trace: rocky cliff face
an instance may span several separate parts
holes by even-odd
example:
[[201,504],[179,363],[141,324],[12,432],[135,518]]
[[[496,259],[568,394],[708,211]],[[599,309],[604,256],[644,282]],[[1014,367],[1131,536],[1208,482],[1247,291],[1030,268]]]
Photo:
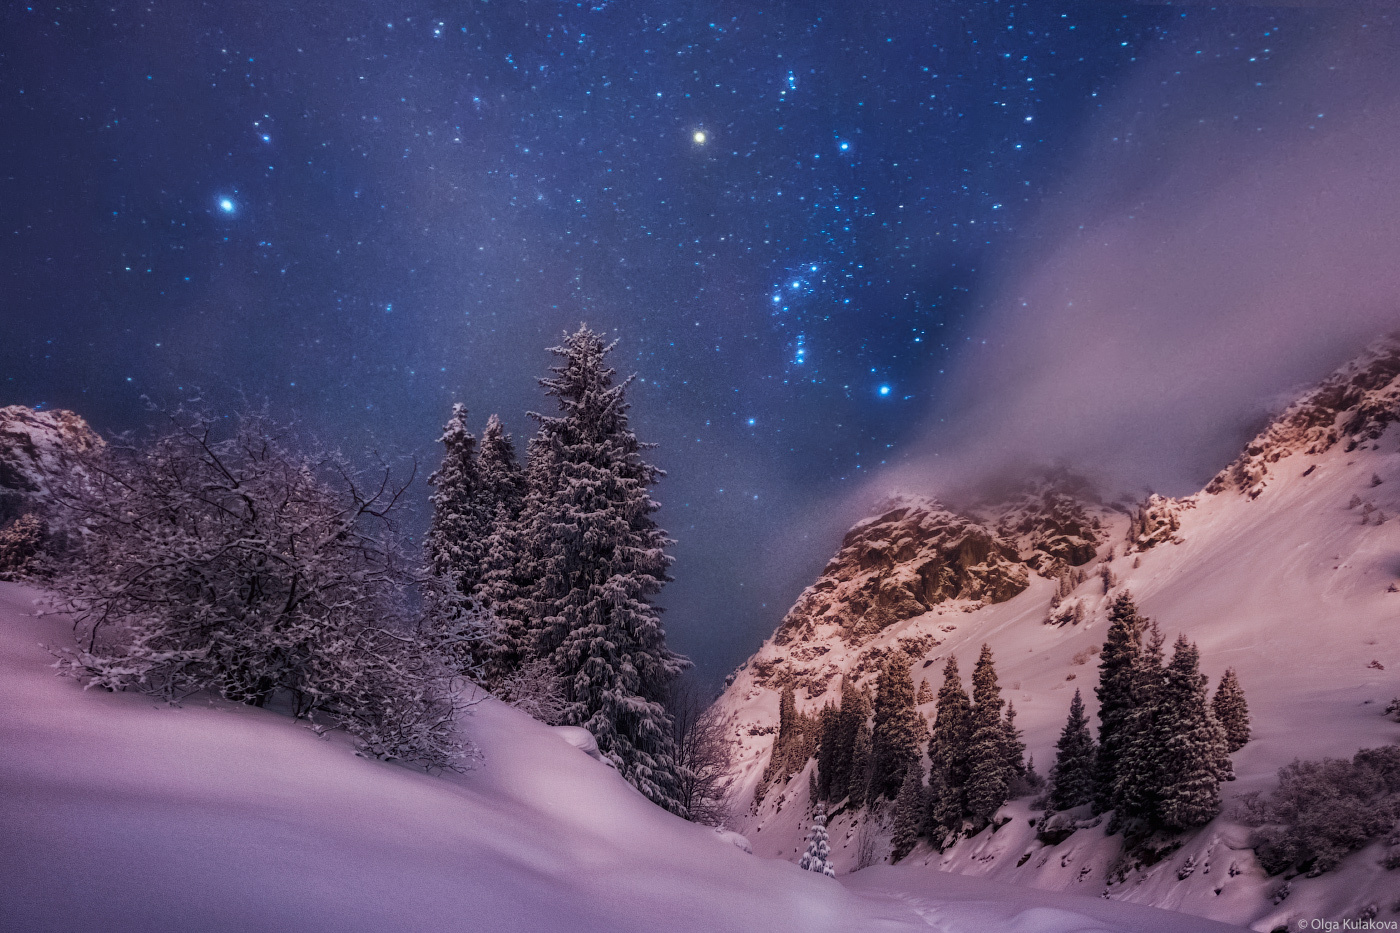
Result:
[[50,488],[55,478],[71,469],[75,460],[101,446],[104,442],[79,415],[65,410],[38,411],[21,406],[0,407],[0,526],[26,513],[35,513],[45,518],[51,518]]
[[1215,494],[1233,488],[1256,498],[1264,488],[1274,464],[1296,453],[1322,454],[1344,440],[1347,453],[1378,440],[1389,424],[1400,420],[1400,332],[1378,340],[1366,352],[1337,371],[1289,407],[1252,440],[1238,458],[1211,480],[1205,491]]
[[[1059,476],[959,510],[929,498],[889,501],[849,531],[819,579],[803,593],[770,640],[733,675],[718,703],[736,749],[734,826],[748,835],[760,856],[797,858],[805,837],[812,761],[755,801],[753,791],[769,760],[781,688],[793,686],[799,711],[811,716],[838,699],[843,680],[869,691],[881,662],[895,654],[908,659],[914,684],[938,688],[943,661],[953,655],[966,673],[984,643],[993,651],[1005,697],[1015,703],[1026,744],[1042,773],[1049,769],[1071,697],[1077,689],[1094,716],[1098,658],[1113,597],[1127,589],[1170,638],[1180,632],[1198,646],[1212,689],[1227,666],[1236,670],[1248,698],[1255,738],[1233,757],[1238,780],[1224,787],[1225,812],[1203,829],[1182,835],[1158,862],[1135,862],[1103,825],[1076,825],[1070,833],[1038,836],[1028,797],[1008,802],[998,825],[939,852],[923,844],[902,863],[1169,907],[1261,929],[1295,928],[1301,917],[1347,918],[1394,899],[1400,875],[1382,870],[1380,843],[1348,857],[1341,868],[1317,878],[1294,878],[1287,902],[1279,900],[1280,878],[1264,873],[1250,850],[1251,828],[1234,820],[1241,795],[1276,787],[1278,769],[1296,758],[1349,758],[1359,749],[1400,741],[1400,727],[1382,713],[1395,693],[1400,650],[1392,629],[1400,603],[1400,546],[1394,518],[1400,510],[1400,371],[1400,337],[1380,341],[1285,409],[1201,492],[1179,499],[1154,495],[1131,505],[1100,502],[1085,488]],[[829,813],[833,856],[840,874],[888,857],[888,814]],[[931,720],[934,703],[919,709]]]
[[975,519],[954,513],[935,500],[912,498],[887,502],[876,516],[856,524],[845,536],[839,549],[815,584],[804,592],[780,626],[775,639],[780,645],[809,640],[820,625],[835,625],[846,640],[858,645],[894,623],[914,617],[947,600],[958,599],[993,603],[1005,601],[1025,589],[1028,577],[1015,546]]
[[999,537],[1015,546],[1019,559],[1028,567],[1046,576],[1061,576],[1066,568],[1080,566],[1092,560],[1104,536],[1103,506],[1088,483],[1070,474],[1060,471],[1030,482],[1000,501],[985,503],[982,508],[993,516]]
[[781,623],[774,639],[779,646],[811,641],[819,627],[832,627],[851,645],[861,645],[890,626],[921,615],[944,603],[957,602],[964,608],[1005,602],[1027,589],[1032,572],[1053,578],[1092,559],[1102,538],[1103,522],[1089,512],[1098,505],[1079,499],[1060,482],[1041,481],[1024,487],[1005,501],[984,503],[966,512],[955,512],[933,498],[900,497],[884,502],[875,515],[853,526],[816,583],[807,589]]

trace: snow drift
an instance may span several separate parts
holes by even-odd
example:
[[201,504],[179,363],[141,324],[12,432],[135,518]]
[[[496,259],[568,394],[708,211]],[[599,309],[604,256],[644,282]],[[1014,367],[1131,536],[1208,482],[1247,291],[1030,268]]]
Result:
[[1081,931],[1214,931],[1226,927],[1161,911],[895,868],[858,875],[849,885],[744,853],[730,834],[683,822],[651,804],[608,768],[548,728],[488,698],[462,724],[485,758],[468,774],[431,775],[355,756],[343,735],[318,736],[301,724],[264,710],[205,699],[170,708],[138,695],[87,691],[55,675],[44,647],[71,637],[63,618],[34,616],[35,589],[0,583],[0,907],[0,929],[20,931],[375,931],[796,931],[1014,930],[1038,933]]

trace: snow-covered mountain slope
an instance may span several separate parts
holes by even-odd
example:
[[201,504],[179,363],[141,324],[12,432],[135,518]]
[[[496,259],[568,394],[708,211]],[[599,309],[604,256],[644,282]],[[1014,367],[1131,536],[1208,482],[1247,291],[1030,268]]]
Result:
[[[1153,866],[1120,874],[1121,837],[1107,837],[1102,826],[1079,831],[1056,847],[1036,843],[1025,800],[1007,805],[1013,822],[937,854],[922,846],[907,860],[935,868],[1167,907],[1264,929],[1313,917],[1342,919],[1376,903],[1383,919],[1400,919],[1400,872],[1383,871],[1375,848],[1351,855],[1338,872],[1293,881],[1287,901],[1271,902],[1282,881],[1264,876],[1248,848],[1249,829],[1231,821],[1232,802],[1244,793],[1274,787],[1277,769],[1297,757],[1350,757],[1357,749],[1400,740],[1400,726],[1382,713],[1400,689],[1400,591],[1400,429],[1400,340],[1382,341],[1279,416],[1205,491],[1180,501],[1155,496],[1139,507],[1082,502],[1073,522],[1039,490],[1011,504],[957,517],[930,500],[911,500],[855,527],[820,580],[803,594],[776,633],[735,675],[719,701],[739,749],[735,824],[763,855],[793,858],[805,831],[808,774],[804,771],[753,805],[754,791],[770,755],[781,687],[793,684],[800,709],[810,713],[839,698],[840,674],[871,687],[879,661],[897,646],[914,657],[913,676],[938,690],[943,658],[956,654],[966,681],[981,643],[991,645],[1004,695],[1015,704],[1026,743],[1041,773],[1048,771],[1073,692],[1080,687],[1091,712],[1110,592],[1128,588],[1171,643],[1179,632],[1198,643],[1212,689],[1225,668],[1236,668],[1253,716],[1253,740],[1232,758],[1238,780],[1223,787],[1226,814],[1186,840],[1181,850]],[[941,541],[970,523],[989,533],[991,562],[1006,580],[1024,572],[1026,585],[1010,595],[945,590],[897,614],[871,618],[875,601],[849,598],[855,579],[868,594],[954,571],[967,549],[930,562],[925,539]],[[860,832],[843,813],[831,825],[839,872],[856,867]],[[1050,558],[1021,527],[1034,527],[1037,513],[1060,550]]]
[[1140,907],[1018,889],[991,881],[935,885],[914,869],[884,870],[851,887],[778,860],[757,859],[712,830],[682,821],[650,804],[616,774],[560,734],[493,700],[484,700],[463,723],[484,757],[471,772],[436,776],[355,756],[341,736],[319,737],[303,725],[265,710],[203,699],[172,708],[137,695],[90,692],[55,674],[42,643],[59,644],[72,636],[63,618],[34,616],[35,590],[0,582],[0,930],[124,933],[175,931],[455,931],[766,931],[973,931],[1001,929],[1040,933],[1083,931],[1224,931],[1227,927]]

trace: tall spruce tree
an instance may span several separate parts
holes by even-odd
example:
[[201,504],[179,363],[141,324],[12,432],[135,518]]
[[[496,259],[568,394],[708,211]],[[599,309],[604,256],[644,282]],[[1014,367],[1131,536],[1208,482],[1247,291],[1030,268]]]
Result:
[[519,464],[513,441],[496,414],[489,417],[478,446],[477,465],[481,493],[492,517],[493,526],[502,520],[517,521],[523,507],[526,488],[524,472]]
[[539,423],[539,447],[548,450],[548,463],[530,464],[542,476],[528,529],[541,571],[534,595],[541,617],[532,648],[538,656],[549,658],[558,672],[566,703],[562,721],[589,729],[622,775],[654,802],[678,811],[672,723],[663,703],[673,680],[690,662],[667,647],[659,610],[651,601],[669,579],[667,546],[672,543],[652,518],[659,507],[649,490],[664,474],[641,458],[646,448],[629,427],[624,382],[618,385],[605,359],[612,347],[584,326],[551,351],[562,360],[540,384],[558,404],[558,416],[532,415]]
[[836,725],[835,746],[833,750],[831,782],[829,792],[831,801],[840,801],[850,793],[856,741],[856,736],[862,726],[866,725],[869,714],[869,705],[864,692],[857,687],[851,678],[845,677],[842,684],[841,703]]
[[1248,706],[1234,670],[1230,668],[1225,671],[1221,678],[1212,702],[1212,711],[1224,731],[1227,742],[1227,752],[1232,753],[1243,748],[1250,738],[1250,724]]
[[1160,749],[1159,782],[1156,797],[1155,823],[1165,828],[1176,830],[1202,825],[1217,815],[1221,808],[1219,783],[1232,778],[1226,734],[1209,709],[1207,701],[1206,677],[1199,672],[1198,649],[1181,635],[1174,646],[1173,657],[1165,669],[1153,739],[1154,745]]
[[1024,778],[1027,774],[1027,766],[1025,758],[1026,748],[1023,739],[1023,732],[1015,725],[1016,713],[1014,703],[1008,701],[1003,722],[1004,744],[1006,755],[1006,764],[1010,774],[1014,777]]
[[482,674],[489,689],[494,688],[522,667],[531,638],[529,622],[533,617],[529,604],[522,599],[529,594],[529,582],[521,573],[529,566],[522,553],[520,520],[526,493],[525,474],[518,462],[513,442],[497,415],[491,414],[478,446],[477,464],[482,510],[490,519],[482,550],[480,579],[474,591],[476,599],[493,613],[498,624],[482,661]]
[[780,694],[778,731],[770,755],[770,760],[759,782],[756,797],[760,800],[771,786],[784,783],[795,773],[801,770],[816,749],[816,725],[811,718],[802,714],[797,710],[794,690],[790,684],[786,684]]
[[1125,590],[1116,597],[1109,611],[1110,626],[1100,657],[1098,685],[1096,691],[1100,706],[1099,712],[1100,724],[1095,770],[1095,810],[1102,812],[1112,807],[1113,790],[1121,749],[1123,727],[1135,705],[1134,689],[1138,657],[1141,650],[1144,622],[1129,592]]
[[929,746],[929,755],[936,777],[930,776],[930,788],[938,788],[938,794],[930,793],[930,820],[946,831],[956,831],[961,824],[965,810],[963,793],[970,769],[968,755],[971,736],[971,702],[962,685],[956,658],[951,655],[945,664],[942,683],[937,696],[937,711]]
[[434,490],[431,496],[432,514],[425,545],[429,570],[436,575],[450,576],[463,594],[469,594],[480,584],[486,537],[489,533],[492,515],[484,506],[474,437],[466,427],[467,409],[459,403],[453,405],[452,413],[439,440],[444,446],[443,463],[427,480]]
[[922,721],[914,706],[913,686],[909,671],[909,660],[903,651],[894,651],[886,661],[879,674],[872,732],[872,796],[894,797],[903,783],[905,771],[918,760]]
[[541,431],[527,443],[527,459],[523,474],[523,493],[518,514],[512,521],[497,521],[488,540],[480,597],[500,621],[494,656],[488,670],[501,679],[528,665],[537,668],[553,662],[543,650],[541,634],[544,606],[540,596],[545,544],[551,540],[553,531],[546,521],[559,484],[555,453],[550,438]]
[[961,824],[963,810],[960,797],[947,786],[945,770],[935,765],[930,770],[925,796],[925,810],[921,833],[927,836],[935,847],[941,851],[950,828]]
[[1152,825],[1158,809],[1163,779],[1162,775],[1164,750],[1160,742],[1159,721],[1163,711],[1165,678],[1162,646],[1164,640],[1155,622],[1149,619],[1142,647],[1134,661],[1129,684],[1130,706],[1122,723],[1118,739],[1119,749],[1111,799],[1115,815],[1114,825],[1126,824],[1130,827],[1143,827]]
[[832,780],[836,759],[839,753],[837,736],[839,723],[839,711],[829,703],[824,706],[820,715],[819,727],[820,737],[819,741],[816,794],[814,799],[831,800]]
[[917,760],[908,767],[895,800],[892,839],[892,862],[897,862],[910,853],[915,847],[923,825],[926,805],[921,764]]
[[1004,702],[1001,696],[990,648],[984,643],[973,676],[973,705],[971,721],[972,731],[968,753],[969,775],[965,791],[967,813],[976,828],[984,827],[995,812],[1007,799],[1011,775],[1007,760],[1006,729],[1002,717]]
[[870,726],[864,721],[860,721],[854,741],[848,792],[849,807],[853,810],[859,810],[868,803],[873,803],[871,791],[871,753],[872,743]]
[[1069,709],[1068,717],[1057,744],[1056,758],[1050,774],[1051,787],[1048,802],[1049,810],[1062,811],[1093,801],[1094,796],[1094,780],[1096,749],[1080,692],[1076,690]]

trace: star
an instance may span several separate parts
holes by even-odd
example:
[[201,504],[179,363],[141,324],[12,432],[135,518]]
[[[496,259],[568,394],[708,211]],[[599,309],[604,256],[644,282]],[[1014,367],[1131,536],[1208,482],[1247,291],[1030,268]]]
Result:
[[223,197],[218,200],[218,207],[221,212],[225,214],[234,214],[238,208],[236,204],[231,198]]
[[707,134],[702,130],[695,130],[692,136],[693,142],[698,145],[704,145],[707,140]]

